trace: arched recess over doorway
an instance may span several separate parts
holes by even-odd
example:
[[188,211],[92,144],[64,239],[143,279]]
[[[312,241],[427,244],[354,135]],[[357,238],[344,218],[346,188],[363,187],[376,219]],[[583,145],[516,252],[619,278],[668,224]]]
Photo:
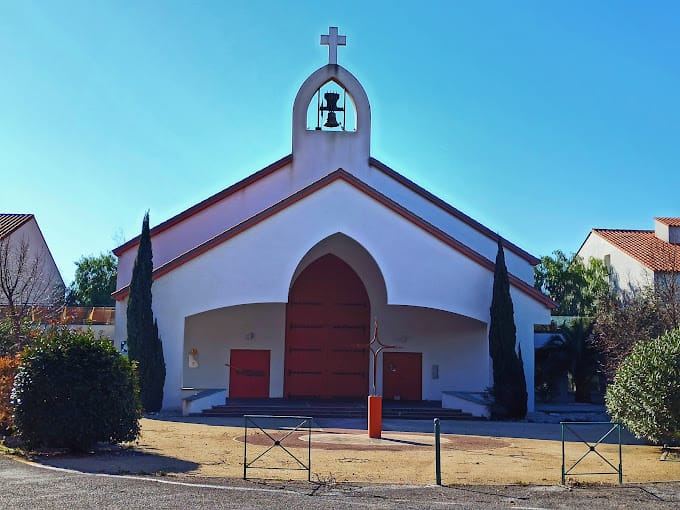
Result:
[[365,286],[369,296],[372,316],[374,316],[376,311],[387,304],[387,287],[380,267],[370,252],[360,243],[344,233],[336,232],[313,245],[301,259],[291,278],[291,288],[299,275],[313,262],[327,254],[333,254],[348,264],[357,274]]
[[284,396],[288,398],[362,398],[368,394],[369,376],[368,344],[370,333],[370,300],[362,280],[352,268],[340,258],[332,254],[326,254],[312,262],[299,273],[291,286],[286,313],[286,338]]

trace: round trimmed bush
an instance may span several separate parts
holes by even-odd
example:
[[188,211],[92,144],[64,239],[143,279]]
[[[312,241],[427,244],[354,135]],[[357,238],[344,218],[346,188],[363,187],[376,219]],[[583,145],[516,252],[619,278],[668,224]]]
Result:
[[108,339],[95,337],[91,330],[70,330],[64,327],[48,330],[23,352],[12,392],[12,404],[14,408],[14,424],[20,437],[32,448],[44,446],[86,450],[97,442],[119,443],[136,439],[139,434],[140,405],[138,384],[134,365],[117,351]]
[[617,370],[613,384],[608,387],[605,398],[608,412],[614,420],[622,422],[636,437],[645,439],[657,444],[674,444],[680,442],[680,328],[653,340],[638,342],[630,353],[623,361]]

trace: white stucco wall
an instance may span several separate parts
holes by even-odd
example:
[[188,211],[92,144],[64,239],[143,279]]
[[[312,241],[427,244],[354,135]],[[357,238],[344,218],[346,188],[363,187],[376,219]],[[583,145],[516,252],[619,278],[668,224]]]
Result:
[[[68,325],[69,329],[79,329],[86,330],[90,329],[94,334],[96,338],[101,337],[109,339],[113,341],[115,334],[115,326],[112,324],[96,324],[92,325]],[[120,343],[114,344],[120,349]]]
[[[32,304],[45,305],[53,303],[57,300],[64,299],[64,284],[58,269],[35,218],[31,219],[9,235],[5,240],[9,245],[10,256],[16,257],[22,249],[23,242],[28,249],[28,262],[25,268],[30,269],[38,261],[39,267],[38,272],[40,279],[32,288],[31,293],[28,297]],[[6,301],[5,297],[0,293],[0,304]],[[37,289],[44,289],[45,293],[36,294]]]
[[[405,305],[444,311],[472,319],[475,324],[488,322],[493,273],[474,262],[340,179],[271,217],[157,279],[153,284],[154,311],[164,345],[167,370],[164,407],[179,407],[183,379],[185,318],[210,310],[255,303],[285,303],[293,276],[310,248],[339,231],[359,243],[372,257],[384,278],[388,305]],[[533,403],[533,324],[549,322],[549,309],[513,287],[517,327],[527,368],[527,383]],[[477,384],[486,379],[483,387],[467,388],[481,390],[488,385],[488,369],[465,361],[469,371],[468,380]],[[425,368],[446,349],[439,333],[428,341],[432,353],[423,356]],[[463,334],[461,342],[472,345],[472,337],[479,340],[468,354],[482,354],[482,327],[478,326]],[[117,305],[117,342],[124,338],[124,301]],[[424,386],[423,390],[433,397],[436,385]],[[466,353],[462,359],[470,359]]]
[[[215,310],[192,316],[186,319],[183,359],[183,387],[200,389],[209,388],[229,388],[229,372],[230,350],[235,349],[271,350],[270,385],[269,398],[281,398],[283,394],[283,366],[285,339],[285,303],[259,303],[261,304],[241,305]],[[192,369],[189,365],[189,352],[194,348],[198,350],[197,360],[200,366]]]
[[[380,318],[380,338],[384,343],[396,346],[395,352],[422,352],[422,394],[424,399],[440,400],[442,391],[453,388],[463,391],[482,390],[490,384],[486,324],[443,311],[403,306],[387,306],[383,304],[371,308]],[[283,397],[285,352],[285,302],[236,306],[207,312],[189,317],[186,321],[182,371],[184,389],[228,388],[230,351],[234,349],[248,349],[269,350],[271,357],[269,398]],[[197,348],[199,368],[189,367],[189,351]],[[378,393],[382,392],[382,354],[378,360]],[[435,380],[432,376],[432,365],[438,365],[439,376]],[[366,365],[372,373],[372,359],[367,355]]]
[[[487,324],[444,311],[408,306],[387,306],[381,310],[380,337],[383,343],[396,346],[395,352],[422,352],[422,398],[426,400],[441,400],[443,391],[449,390],[470,391],[481,391],[491,385],[488,357]],[[380,356],[378,364],[377,389],[382,394],[382,374],[383,364]],[[438,365],[438,379],[432,377],[432,365]]]
[[[371,167],[366,173],[358,176],[363,180],[396,202],[405,206],[414,213],[445,232],[490,260],[494,262],[497,252],[497,242],[478,230],[474,229],[464,222],[398,182],[377,168]],[[504,250],[507,268],[509,272],[533,286],[534,280],[534,273],[533,266],[524,258],[507,248]]]
[[[310,183],[291,183],[291,165],[285,165],[279,170],[264,177],[247,187],[189,217],[170,228],[154,235],[152,239],[154,267],[158,267],[187,251],[278,202],[292,193],[296,187]],[[120,255],[117,276],[117,288],[119,289],[129,284],[138,246],[134,246]]]
[[652,271],[644,266],[638,261],[607,241],[592,230],[577,253],[582,257],[584,261],[594,258],[602,260],[608,255],[610,256],[610,264],[613,271],[613,277],[618,286],[623,290],[629,290],[632,288],[638,288],[654,284],[654,275]]
[[[293,105],[292,120],[292,137],[293,171],[297,178],[311,182],[332,171],[341,168],[353,173],[364,173],[368,168],[370,152],[371,120],[370,104],[364,89],[356,78],[342,66],[329,64],[319,69],[307,78],[298,91]],[[357,127],[356,131],[320,131],[307,129],[307,107],[318,89],[331,79],[343,87],[352,98],[356,113]]]

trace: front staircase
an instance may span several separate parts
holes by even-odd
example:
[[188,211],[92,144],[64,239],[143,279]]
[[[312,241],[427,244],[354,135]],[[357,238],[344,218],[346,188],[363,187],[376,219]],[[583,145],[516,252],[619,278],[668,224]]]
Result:
[[[302,416],[310,416],[316,418],[354,418],[367,419],[367,401],[345,400],[295,400],[273,399],[228,399],[224,405],[217,405],[203,411],[198,415],[206,417],[241,417],[245,415]],[[477,419],[470,414],[457,409],[442,409],[440,401],[383,401],[382,419],[399,419],[430,420],[437,418],[444,420],[464,420]]]

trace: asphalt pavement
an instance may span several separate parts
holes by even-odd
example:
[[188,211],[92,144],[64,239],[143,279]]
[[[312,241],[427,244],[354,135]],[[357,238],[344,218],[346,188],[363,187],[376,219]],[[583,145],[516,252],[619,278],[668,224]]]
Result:
[[59,509],[192,509],[197,508],[222,509],[290,509],[313,510],[366,508],[373,509],[514,508],[535,508],[605,509],[676,508],[680,505],[680,483],[629,485],[621,487],[585,486],[577,487],[547,486],[463,486],[459,487],[338,484],[328,480],[321,483],[297,482],[273,482],[165,477],[144,477],[86,474],[32,465],[0,455],[0,509],[24,510]]

